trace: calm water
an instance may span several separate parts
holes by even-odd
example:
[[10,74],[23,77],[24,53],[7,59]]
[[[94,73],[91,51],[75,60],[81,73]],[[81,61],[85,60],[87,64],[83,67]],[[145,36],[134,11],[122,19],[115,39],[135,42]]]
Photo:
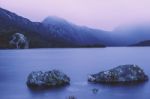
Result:
[[[96,73],[103,70],[106,70],[121,64],[137,64],[141,66],[150,77],[150,47],[143,47],[145,48],[140,47],[138,48],[134,47],[130,48],[122,47],[118,48],[117,47],[113,48],[105,48],[83,49],[43,49],[21,50],[1,50],[0,53],[0,99],[66,99],[67,96],[73,95],[77,97],[77,99],[150,99],[150,81],[145,83],[134,85],[124,86],[126,85],[117,85],[113,86],[111,85],[91,84],[87,82],[87,75],[92,73]],[[69,86],[58,89],[40,90],[36,91],[30,90],[26,85],[26,79],[29,73],[33,71],[43,70],[44,71],[53,69],[58,69],[62,71],[68,75],[71,79],[71,85]],[[93,88],[98,88],[99,90],[98,94],[93,94],[92,91]]]

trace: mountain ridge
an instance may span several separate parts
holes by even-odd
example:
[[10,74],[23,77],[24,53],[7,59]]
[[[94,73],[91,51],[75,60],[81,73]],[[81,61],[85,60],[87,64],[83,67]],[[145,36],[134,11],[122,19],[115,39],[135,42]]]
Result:
[[[90,44],[86,42],[85,42],[81,45],[80,45],[75,42],[73,42],[74,40],[71,35],[69,37],[69,32],[67,38],[60,35],[62,33],[57,34],[56,31],[51,31],[53,30],[48,29],[48,27],[43,25],[43,23],[39,22],[33,22],[14,13],[12,13],[4,9],[0,8],[0,22],[4,24],[0,24],[0,37],[1,41],[0,45],[4,45],[0,48],[4,47],[8,48],[8,37],[10,37],[13,33],[18,32],[20,32],[27,36],[30,40],[31,46],[31,48],[52,47],[84,47],[88,46],[93,47],[96,45],[100,47],[101,47],[105,46],[99,42],[93,43],[94,44]],[[83,41],[85,40],[84,38]]]
[[29,48],[51,48],[60,47],[58,48],[67,47],[94,47],[115,46],[128,46],[133,45],[146,40],[150,40],[150,26],[146,25],[147,26],[131,27],[127,28],[125,27],[116,29],[112,31],[106,31],[98,29],[95,29],[84,26],[79,26],[64,19],[54,16],[50,16],[46,18],[41,22],[33,22],[28,19],[9,11],[2,8],[0,8],[0,48],[9,48],[9,41],[11,36],[15,33],[21,33],[27,37],[30,42],[29,43]]

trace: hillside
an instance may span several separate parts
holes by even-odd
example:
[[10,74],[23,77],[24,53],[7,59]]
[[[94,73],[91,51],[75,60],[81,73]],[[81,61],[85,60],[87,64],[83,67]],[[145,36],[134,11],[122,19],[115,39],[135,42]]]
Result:
[[[0,47],[3,48],[9,48],[9,44],[8,43],[11,36],[12,35],[17,32],[24,34],[28,39],[30,42],[30,48],[40,48],[59,47],[104,47],[104,44],[101,43],[99,39],[92,34],[88,29],[76,26],[74,26],[66,21],[56,20],[50,19],[51,20],[49,23],[46,18],[43,22],[33,22],[27,19],[17,15],[16,14],[0,8]],[[45,22],[47,21],[47,23]]]

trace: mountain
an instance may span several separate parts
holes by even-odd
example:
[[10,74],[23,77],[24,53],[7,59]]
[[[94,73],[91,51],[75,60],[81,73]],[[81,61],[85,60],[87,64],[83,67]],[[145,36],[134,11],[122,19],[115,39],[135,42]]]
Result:
[[[8,11],[1,8],[0,9],[0,47],[3,48],[9,48],[9,43],[8,43],[11,36],[12,35],[17,32],[21,32],[23,34],[27,36],[27,37],[30,41],[30,45],[32,48],[41,47],[45,47],[50,45],[47,43],[47,39],[46,39],[44,35],[46,35],[48,35],[48,32],[46,28],[42,26],[42,24],[38,22],[31,22],[31,21],[27,19],[17,15],[14,13]],[[43,35],[44,34],[41,33],[46,33]]]
[[143,41],[136,44],[130,45],[133,46],[150,46],[150,40],[145,40],[147,41]]
[[[41,22],[33,22],[28,19],[6,10],[2,8],[0,8],[0,48],[11,48],[9,43],[11,40],[12,36],[16,33],[20,33],[19,35],[23,34],[29,44],[29,48],[43,48],[64,47],[94,47],[115,46],[127,46],[134,45],[138,44],[138,43],[143,41],[150,40],[150,24],[142,24],[134,26],[121,26],[112,31],[106,31],[97,29],[93,29],[88,27],[83,26],[79,26],[67,21],[64,19],[58,17],[52,16],[46,18]],[[20,40],[22,38],[20,38],[16,40]],[[15,40],[12,41],[15,42]]]
[[113,31],[111,32],[113,32],[116,39],[113,43],[118,46],[126,45],[124,46],[133,45],[143,41],[150,40],[150,24],[138,24],[140,25],[136,24],[138,25],[133,25],[123,26],[119,27]]
[[105,42],[108,37],[107,34],[109,34],[105,31],[93,29],[83,26],[78,26],[65,20],[58,17],[46,17],[48,18],[44,19],[42,23],[44,24],[44,26],[48,28],[50,32],[55,33],[54,35],[57,37],[58,36],[60,36],[65,39],[68,39],[68,41],[76,44],[82,46],[87,45],[92,46],[94,44],[96,46],[102,45],[102,44],[106,45],[106,42]]
[[[96,37],[95,32],[93,35],[93,32],[98,31],[84,27],[77,26],[66,21],[62,19],[54,17],[50,17],[46,18],[43,22],[33,22],[27,19],[17,15],[16,14],[1,8],[0,9],[0,48],[9,48],[9,42],[11,35],[12,35],[17,32],[21,33],[26,36],[29,41],[29,47],[32,48],[40,48],[59,47],[104,47],[104,45],[98,37]],[[101,32],[105,35],[105,31],[99,31],[100,34]]]

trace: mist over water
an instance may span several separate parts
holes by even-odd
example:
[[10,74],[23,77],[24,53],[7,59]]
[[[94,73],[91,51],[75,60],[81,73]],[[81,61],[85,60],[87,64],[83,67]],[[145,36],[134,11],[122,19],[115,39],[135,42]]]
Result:
[[[99,84],[89,83],[87,80],[88,75],[111,69],[120,65],[131,64],[135,64],[141,67],[150,78],[150,54],[149,56],[150,47],[122,47],[125,46],[150,46],[150,0],[36,0],[38,1],[30,0],[0,0],[0,48],[10,48],[10,38],[14,38],[15,45],[20,45],[29,44],[29,48],[38,48],[39,49],[7,50],[0,50],[0,99],[68,99],[69,96],[74,96],[78,99],[150,99],[150,81],[141,83],[122,85]],[[39,90],[32,90],[26,86],[27,76],[33,71],[48,71],[53,69],[57,69],[68,75],[71,79],[70,85],[64,87]],[[18,40],[13,36],[16,32],[23,35]],[[107,48],[75,48],[77,47],[105,47]],[[98,89],[98,93],[93,93],[93,89]],[[24,37],[23,44],[19,44],[23,38]],[[62,48],[50,48],[52,47],[64,47]],[[76,47],[74,48],[63,48],[65,47]],[[114,47],[107,47],[112,45]],[[48,48],[46,49],[40,49],[40,48]]]
[[[101,71],[110,69],[119,65],[128,64],[136,64],[140,66],[145,72],[150,77],[150,68],[149,63],[150,55],[148,55],[150,48],[148,47],[138,47],[140,48],[134,47],[117,47],[113,48],[109,47],[107,48],[82,48],[84,49],[77,48],[73,49],[69,48],[59,49],[40,49],[18,50],[1,50],[0,53],[0,89],[0,93],[1,99],[50,99],[48,98],[57,99],[66,99],[67,96],[73,95],[77,97],[77,99],[96,99],[100,98],[105,99],[115,99],[119,98],[124,99],[149,99],[150,95],[149,88],[150,90],[150,82],[140,83],[142,84],[128,85],[118,85],[118,86],[98,84],[92,84],[87,82],[87,77],[89,74],[96,73]],[[26,82],[28,74],[33,71],[40,71],[38,70],[47,71],[52,69],[57,69],[62,71],[68,75],[71,79],[71,83],[69,86],[63,87],[59,89],[37,90],[31,90],[26,86]],[[92,89],[97,87],[99,90],[97,94],[93,94]]]

